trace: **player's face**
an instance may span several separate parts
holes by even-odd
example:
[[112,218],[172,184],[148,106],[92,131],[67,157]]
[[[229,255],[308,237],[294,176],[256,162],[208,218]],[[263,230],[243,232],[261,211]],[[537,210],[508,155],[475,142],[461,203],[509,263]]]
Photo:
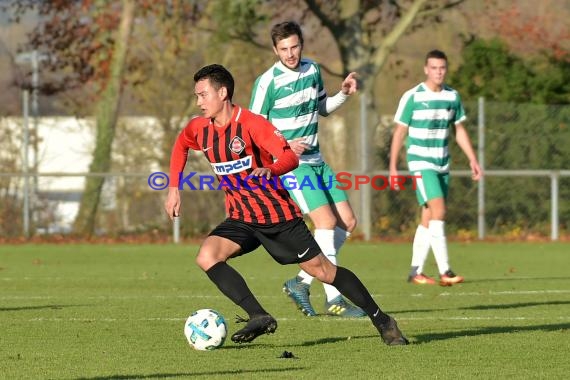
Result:
[[195,85],[195,95],[197,99],[196,103],[205,118],[216,118],[223,109],[225,97],[224,87],[217,90],[212,86],[209,79],[204,79],[199,81]]
[[297,68],[300,62],[302,50],[302,45],[297,35],[293,35],[287,38],[279,40],[274,48],[273,47],[275,53],[279,58],[282,64],[288,68],[293,70]]
[[435,89],[439,89],[443,85],[447,71],[447,63],[445,59],[433,58],[429,58],[426,63],[424,67],[424,72],[426,76],[426,83],[430,88]]

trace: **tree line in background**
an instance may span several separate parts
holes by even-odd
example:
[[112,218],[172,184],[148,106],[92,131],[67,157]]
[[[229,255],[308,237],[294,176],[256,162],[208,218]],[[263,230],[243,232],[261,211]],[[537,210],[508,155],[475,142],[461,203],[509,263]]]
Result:
[[[133,158],[124,163],[132,171],[146,171],[150,162],[167,169],[171,145],[185,118],[193,112],[192,75],[202,64],[215,61],[231,67],[235,77],[252,80],[273,60],[268,33],[270,25],[287,17],[298,20],[310,31],[306,44],[328,41],[338,53],[334,59],[321,60],[328,75],[339,79],[352,70],[360,74],[362,93],[366,95],[370,130],[375,132],[379,119],[375,101],[379,79],[403,35],[429,32],[430,28],[445,21],[445,15],[463,4],[464,0],[340,1],[294,0],[290,2],[250,0],[225,1],[173,0],[166,1],[134,0],[109,1],[95,0],[37,2],[26,0],[13,0],[7,8],[16,19],[26,12],[35,11],[40,15],[40,22],[30,35],[28,46],[56,57],[46,66],[42,86],[45,96],[59,95],[67,107],[79,115],[95,114],[97,140],[90,171],[94,173],[124,169],[111,160],[112,149],[133,149]],[[551,114],[541,108],[508,106],[515,103],[546,104],[566,104],[570,101],[567,30],[546,38],[544,30],[522,23],[516,24],[509,17],[492,27],[503,39],[483,40],[476,35],[466,36],[461,65],[449,79],[465,100],[483,96],[489,101],[504,103],[508,115],[496,113],[495,134],[486,149],[488,168],[563,168],[569,161],[568,115],[560,115],[560,125],[550,125]],[[114,139],[126,131],[117,131],[117,118],[121,105],[157,117],[163,136],[160,150],[129,146],[129,138]],[[75,233],[85,236],[93,235],[98,220],[103,177],[89,177],[75,226]],[[383,191],[375,205],[380,208],[388,204],[410,212],[389,213],[390,221],[379,223],[377,233],[398,232],[413,223],[415,203]],[[488,188],[489,197],[497,196],[500,204],[505,204],[501,196],[507,197],[521,213],[509,214],[507,222],[533,224],[541,216],[538,208],[529,207],[528,199],[513,200],[513,192],[498,184],[496,188]],[[374,165],[386,169],[390,135],[381,135]],[[536,49],[521,56],[512,52],[521,46],[520,35],[543,36],[536,40]],[[476,219],[476,211],[464,207],[462,197],[451,197],[450,211],[457,210],[470,222]],[[198,223],[208,224],[212,204],[211,200],[202,205],[193,205]],[[500,1],[485,0],[485,11],[512,16],[513,7],[501,8]],[[453,185],[457,194],[473,194],[473,184],[456,181]],[[528,133],[536,139],[512,141],[509,137],[516,127],[517,133]],[[236,95],[237,102],[246,105],[249,98],[248,90]],[[531,198],[542,199],[547,188],[539,185]],[[358,137],[346,142],[358,150]],[[502,217],[501,209],[493,210],[493,220]],[[475,109],[469,109],[469,115],[475,116]],[[136,136],[136,141],[144,140],[144,136]],[[557,113],[569,112],[562,107]],[[456,159],[462,155],[452,151]],[[247,86],[238,82],[238,89]],[[455,168],[463,164],[458,159]]]

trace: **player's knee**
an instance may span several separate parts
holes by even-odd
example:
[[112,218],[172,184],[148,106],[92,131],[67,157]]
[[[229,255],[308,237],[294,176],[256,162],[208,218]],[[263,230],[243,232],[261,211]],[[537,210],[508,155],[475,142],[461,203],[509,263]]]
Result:
[[334,229],[337,224],[337,218],[335,214],[330,210],[330,206],[323,206],[315,210],[309,214],[310,217],[316,229],[321,229],[330,230]]
[[429,218],[431,220],[445,220],[446,212],[446,206],[444,200],[441,198],[439,198],[428,202]]
[[203,270],[205,271],[209,268],[208,261],[203,256],[197,255],[195,259],[196,264]]
[[330,218],[320,218],[319,220],[315,220],[313,221],[316,229],[331,230],[337,225],[337,219],[334,217]]
[[445,220],[446,211],[445,208],[441,208],[436,210],[431,210],[431,220]]
[[357,223],[357,218],[354,216],[344,221],[345,227],[344,229],[349,232],[351,233],[356,229]]
[[206,250],[201,249],[196,257],[195,261],[198,266],[203,270],[205,271],[209,269],[211,267],[218,262],[223,261],[210,252]]

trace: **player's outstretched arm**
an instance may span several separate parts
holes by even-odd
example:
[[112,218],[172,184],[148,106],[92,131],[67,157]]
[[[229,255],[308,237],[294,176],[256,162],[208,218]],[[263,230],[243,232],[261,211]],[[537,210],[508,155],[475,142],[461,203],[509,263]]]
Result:
[[347,97],[353,94],[357,91],[358,87],[357,80],[357,72],[351,72],[347,76],[342,83],[340,91],[335,95],[331,97],[327,97],[319,101],[319,115],[323,116],[327,116],[336,110],[346,101]]

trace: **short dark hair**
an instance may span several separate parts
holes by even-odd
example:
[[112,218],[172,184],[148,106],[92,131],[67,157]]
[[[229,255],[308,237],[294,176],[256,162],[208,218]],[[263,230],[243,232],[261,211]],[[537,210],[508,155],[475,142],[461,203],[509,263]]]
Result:
[[304,42],[300,25],[294,21],[287,21],[280,23],[276,24],[272,27],[271,34],[272,42],[275,47],[280,40],[285,39],[293,35],[297,35],[302,46]]
[[233,77],[229,71],[223,66],[218,64],[212,64],[204,67],[195,73],[193,78],[195,83],[201,80],[208,79],[213,87],[218,90],[222,87],[226,87],[228,93],[228,97],[231,102],[233,96],[234,90],[234,81]]
[[443,51],[435,49],[430,51],[426,54],[425,63],[427,64],[428,59],[432,58],[441,59],[445,60],[447,63],[447,58],[446,54]]

